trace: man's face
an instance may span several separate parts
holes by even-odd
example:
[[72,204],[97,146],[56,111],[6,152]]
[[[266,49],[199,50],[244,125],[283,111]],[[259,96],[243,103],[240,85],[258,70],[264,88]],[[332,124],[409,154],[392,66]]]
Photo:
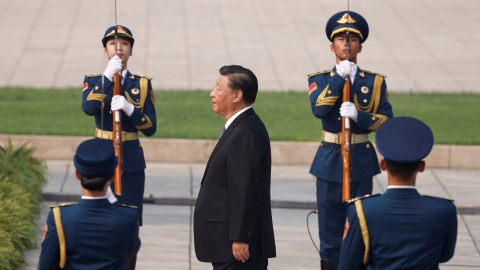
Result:
[[[124,65],[127,63],[129,58],[132,54],[132,49],[131,44],[129,39],[122,37],[118,37],[117,40],[117,55],[119,55]],[[108,59],[111,59],[114,55],[115,57],[115,39],[116,38],[112,37],[111,38],[110,37],[106,43],[105,52],[106,56],[107,55]]]
[[[331,45],[331,51],[335,53],[336,57],[337,63],[346,59],[346,33],[340,33],[335,36]],[[348,60],[355,63],[357,62],[357,54],[361,52],[362,46],[360,43],[360,39],[357,34],[349,33],[349,41]]]
[[228,85],[229,80],[227,76],[221,75],[217,81],[214,89],[211,91],[210,96],[212,99],[213,111],[219,114],[227,119],[231,116],[234,106],[235,93]]

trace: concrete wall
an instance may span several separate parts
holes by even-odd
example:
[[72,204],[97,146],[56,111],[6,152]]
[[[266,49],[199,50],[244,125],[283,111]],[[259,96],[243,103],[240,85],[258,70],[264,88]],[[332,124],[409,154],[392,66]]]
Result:
[[[212,151],[216,144],[217,140],[197,140],[175,139],[158,139],[142,138],[141,143],[144,149],[145,157],[148,162],[191,162],[206,163]],[[0,134],[0,146],[4,147],[10,139],[14,145],[26,144],[36,148],[35,157],[43,159],[72,159],[72,158],[79,143],[92,137],[37,136],[23,135],[6,135]],[[474,169],[480,169],[480,146],[435,145],[431,153],[426,159],[428,167],[437,168]],[[317,150],[319,144],[316,142],[297,142],[271,141],[272,157],[272,162],[277,165],[310,165]]]

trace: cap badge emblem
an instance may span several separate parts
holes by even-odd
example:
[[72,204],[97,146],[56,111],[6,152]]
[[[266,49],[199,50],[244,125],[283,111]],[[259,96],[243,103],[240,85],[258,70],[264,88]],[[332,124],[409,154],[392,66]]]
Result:
[[357,22],[347,13],[345,13],[340,20],[337,21],[337,23],[342,24],[347,24],[345,23],[353,24]]

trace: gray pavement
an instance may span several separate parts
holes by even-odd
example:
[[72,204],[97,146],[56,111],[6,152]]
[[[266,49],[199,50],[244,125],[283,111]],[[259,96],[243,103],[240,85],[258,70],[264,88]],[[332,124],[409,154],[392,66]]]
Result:
[[[325,23],[333,13],[346,9],[346,1],[306,0],[252,0],[238,1],[216,0],[117,0],[119,24],[127,25],[133,32],[136,42],[128,67],[132,72],[153,77],[153,89],[211,89],[217,77],[219,67],[226,64],[241,64],[251,69],[258,75],[260,90],[281,91],[307,91],[306,74],[333,67],[334,58],[324,32]],[[410,83],[413,76],[415,92],[480,92],[477,82],[477,73],[480,68],[480,51],[476,49],[480,39],[480,32],[475,28],[480,22],[480,1],[419,0],[350,0],[350,8],[365,16],[370,25],[370,34],[359,57],[360,68],[388,75],[387,81],[390,92],[405,92],[410,90]],[[78,0],[0,0],[0,25],[2,40],[0,47],[0,86],[22,86],[38,88],[55,87],[70,87],[81,88],[84,74],[102,73],[106,66],[106,61],[100,41],[106,28],[114,24],[114,1]],[[137,269],[210,269],[210,265],[197,262],[192,246],[192,207],[188,202],[175,205],[159,204],[145,204],[144,225],[140,231],[143,243],[139,256]],[[419,176],[418,187],[421,193],[455,199],[459,210],[459,230],[455,257],[440,269],[480,269],[480,215],[467,213],[477,211],[480,206],[477,196],[480,192],[478,181],[479,170],[430,169]],[[311,209],[273,208],[273,215],[278,257],[270,261],[270,269],[319,269],[319,259],[307,232],[306,217]],[[171,197],[190,198],[190,202],[196,196],[205,163],[148,163],[146,195],[172,202]],[[275,165],[273,169],[272,199],[279,202],[315,202],[314,183],[307,166]],[[79,195],[79,188],[74,176],[71,161],[48,160],[49,181],[43,193],[58,195]],[[39,248],[26,252],[26,269],[35,269],[38,260]],[[383,192],[386,187],[386,176],[382,174],[375,178],[375,192]],[[49,206],[60,202],[46,201],[37,222],[42,229]],[[309,220],[313,235],[316,240],[316,216],[312,215]]]
[[[137,269],[212,269],[209,264],[197,262],[193,248],[192,221],[193,207],[187,203],[174,205],[145,203],[144,208],[144,225],[140,230],[142,246],[138,256]],[[454,199],[459,210],[458,219],[458,237],[455,255],[448,263],[441,265],[441,270],[454,269],[480,269],[480,217],[478,196],[480,189],[478,182],[479,170],[432,169],[428,169],[418,176],[417,187],[421,193]],[[308,213],[314,209],[273,208],[273,218],[278,257],[270,260],[270,269],[319,269],[319,257],[309,237],[306,223]],[[174,197],[191,198],[197,195],[205,166],[205,163],[148,163],[146,171],[146,188],[145,192],[146,202],[151,197],[168,199]],[[279,165],[272,167],[272,200],[289,203],[296,202],[315,202],[315,187],[313,178],[308,172],[309,166],[293,166]],[[48,160],[48,184],[43,190],[45,194],[68,195],[80,195],[79,184],[74,175],[72,162],[63,160]],[[34,269],[38,261],[40,249],[37,248],[26,252],[26,270]],[[374,178],[374,193],[381,193],[386,189],[387,183],[386,175],[383,173]],[[62,201],[45,201],[41,214],[37,222],[42,229],[48,212],[48,206]],[[309,224],[312,235],[318,245],[316,214],[309,216]],[[474,210],[475,214],[468,214],[468,209]],[[40,240],[41,231],[37,233]]]
[[[324,32],[326,22],[333,13],[347,9],[347,1],[305,0],[251,0],[239,1],[217,0],[141,0],[135,1],[117,0],[118,23],[129,26],[136,39],[132,57],[128,65],[131,71],[153,77],[153,89],[211,89],[216,79],[218,68],[226,64],[242,64],[257,73],[261,90],[286,91],[307,91],[306,74],[334,67],[334,56]],[[350,0],[350,9],[364,15],[370,26],[370,34],[358,59],[361,68],[388,75],[387,82],[391,92],[409,91],[412,76],[415,92],[480,92],[476,78],[480,65],[480,52],[477,48],[480,41],[480,32],[475,28],[480,22],[480,0],[453,1],[449,0]],[[75,87],[81,90],[84,74],[102,73],[107,63],[100,41],[105,30],[114,23],[114,1],[80,0],[18,0],[14,1],[0,0],[0,25],[2,40],[0,47],[0,86],[59,87]]]

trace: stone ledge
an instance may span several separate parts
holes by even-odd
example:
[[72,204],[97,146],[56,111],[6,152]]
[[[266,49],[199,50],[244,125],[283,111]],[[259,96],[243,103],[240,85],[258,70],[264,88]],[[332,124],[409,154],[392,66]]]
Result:
[[[148,162],[185,162],[206,163],[217,141],[217,140],[161,139],[153,138],[141,138],[141,143],[144,149],[145,157]],[[9,137],[14,145],[26,144],[37,148],[33,156],[43,159],[72,159],[77,146],[83,141],[92,137],[71,136],[17,135],[10,135],[0,134],[0,146],[4,146],[8,144]],[[480,169],[480,146],[446,145],[435,145],[431,153],[426,159],[428,166],[432,168],[467,169]],[[273,165],[310,165],[317,150],[319,142],[299,142],[271,141],[272,159]]]

